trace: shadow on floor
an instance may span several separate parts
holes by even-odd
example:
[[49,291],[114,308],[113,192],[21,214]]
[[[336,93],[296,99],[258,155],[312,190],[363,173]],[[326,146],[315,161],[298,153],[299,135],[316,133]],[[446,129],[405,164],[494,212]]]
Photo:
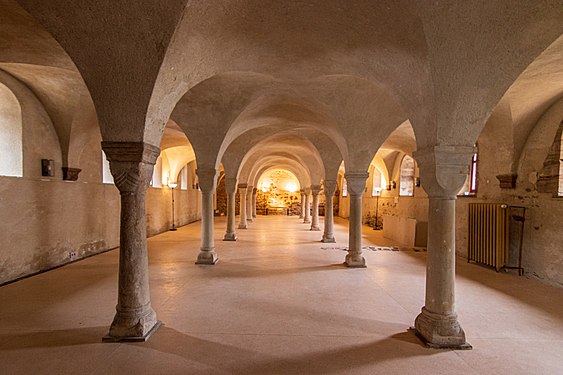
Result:
[[101,343],[102,337],[106,335],[108,331],[109,326],[101,326],[99,327],[89,327],[61,330],[53,330],[29,332],[24,332],[13,334],[0,334],[0,350],[17,350],[37,348],[46,348],[93,344]]
[[349,268],[345,267],[343,263],[307,267],[285,268],[274,269],[268,268],[253,267],[245,264],[224,261],[221,262],[222,268],[216,272],[208,274],[208,277],[223,278],[243,278],[266,277],[275,277],[281,275],[289,275],[302,273],[317,272],[322,271],[349,270]]
[[[345,373],[361,367],[372,365],[392,359],[419,356],[428,356],[444,352],[439,350],[432,350],[424,348],[412,332],[399,333],[383,339],[361,344],[343,345],[339,343],[338,348],[326,350],[313,351],[300,355],[295,355],[292,348],[286,348],[285,355],[273,356],[265,353],[196,337],[182,333],[170,327],[163,327],[152,340],[145,344],[141,344],[144,350],[150,349],[182,357],[188,360],[204,364],[211,368],[206,372],[201,373],[215,374],[219,371],[239,374],[316,374]],[[279,337],[272,337],[270,343],[274,345],[283,344]]]

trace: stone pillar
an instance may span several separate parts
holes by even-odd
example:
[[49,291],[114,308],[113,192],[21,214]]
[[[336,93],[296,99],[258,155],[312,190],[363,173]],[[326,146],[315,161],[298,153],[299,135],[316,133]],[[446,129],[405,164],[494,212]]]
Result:
[[365,172],[346,172],[345,175],[348,189],[350,205],[349,230],[349,244],[348,253],[345,260],[345,264],[349,267],[360,268],[366,267],[365,260],[362,255],[362,196],[365,189],[366,183],[369,173]]
[[224,236],[224,241],[236,241],[237,239],[235,228],[235,210],[236,200],[235,195],[237,187],[237,178],[225,177],[225,186],[227,194],[227,225],[226,232]]
[[253,203],[252,205],[253,186],[249,186],[248,185],[246,195],[247,193],[246,202],[246,207],[247,221],[251,223],[254,221],[252,211]]
[[337,184],[335,180],[325,180],[324,182],[325,206],[325,210],[324,231],[323,236],[321,241],[325,243],[332,243],[336,242],[334,236],[334,225],[333,204],[333,200]]
[[304,219],[304,215],[305,209],[304,211],[305,201],[305,196],[304,189],[300,189],[301,203],[301,208],[300,212],[299,219]]
[[252,191],[252,217],[255,218],[257,217],[256,212],[256,203],[257,189],[255,186]]
[[197,168],[196,173],[198,177],[199,184],[202,196],[202,232],[200,252],[197,258],[196,264],[213,265],[218,261],[217,255],[215,251],[214,240],[214,206],[213,201],[218,172],[216,169],[211,168],[207,169]]
[[239,229],[247,229],[247,220],[246,209],[247,187],[248,185],[244,183],[245,184],[240,184],[238,185],[240,197],[240,222],[238,226]]
[[146,192],[153,173],[153,168],[160,151],[158,147],[141,142],[102,142],[102,147],[110,163],[111,172],[121,197],[118,299],[115,316],[108,333],[104,340],[112,342],[121,341],[146,341],[156,330],[160,324],[150,302],[145,205]]
[[320,231],[319,222],[319,197],[320,189],[321,189],[320,185],[312,185],[311,187],[312,197],[313,197],[312,202],[312,219],[310,231]]
[[428,242],[425,305],[415,321],[416,334],[431,347],[442,348],[455,348],[459,349],[472,348],[465,342],[465,333],[458,322],[455,307],[455,203],[457,194],[462,187],[469,172],[469,163],[473,154],[473,147],[457,146],[437,146],[421,150],[415,153],[415,157],[420,169],[422,186],[428,195],[429,203]]
[[304,219],[303,223],[311,223],[310,206],[310,199],[311,189],[307,187],[304,191],[305,198],[304,201]]

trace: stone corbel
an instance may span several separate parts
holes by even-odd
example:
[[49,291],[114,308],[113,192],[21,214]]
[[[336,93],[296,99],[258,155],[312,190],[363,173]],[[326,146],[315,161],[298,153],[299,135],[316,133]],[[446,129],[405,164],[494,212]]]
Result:
[[496,177],[499,181],[499,185],[501,189],[513,189],[516,187],[517,175],[515,174],[505,174],[501,175],[497,175]]

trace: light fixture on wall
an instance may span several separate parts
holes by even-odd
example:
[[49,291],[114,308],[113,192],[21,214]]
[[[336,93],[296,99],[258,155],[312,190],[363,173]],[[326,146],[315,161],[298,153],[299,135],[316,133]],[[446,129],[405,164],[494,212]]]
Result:
[[172,205],[172,226],[170,229],[170,231],[176,231],[177,229],[175,225],[175,207],[174,202],[175,204],[174,195],[174,190],[177,186],[177,183],[171,182],[169,179],[168,184],[168,185],[171,189]]

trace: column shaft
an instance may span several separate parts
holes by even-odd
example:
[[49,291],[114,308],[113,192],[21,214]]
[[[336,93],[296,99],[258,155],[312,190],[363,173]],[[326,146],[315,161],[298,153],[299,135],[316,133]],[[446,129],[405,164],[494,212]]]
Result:
[[119,266],[118,301],[116,308],[116,313],[108,333],[104,341],[146,341],[161,323],[156,320],[156,314],[151,306],[150,299],[146,229],[145,202],[146,193],[152,173],[154,164],[159,154],[159,149],[154,146],[140,142],[102,142],[102,146],[110,162],[111,173],[121,196]]
[[201,245],[196,264],[212,265],[216,263],[218,259],[215,249],[214,242],[214,225],[213,194],[215,189],[217,173],[216,169],[208,169],[198,168],[196,171],[200,185],[202,197],[202,220]]
[[311,226],[310,230],[315,231],[320,231],[319,224],[319,200],[320,186],[316,185],[312,187],[312,195],[313,199],[312,206],[312,219]]
[[257,217],[256,210],[256,202],[257,192],[257,188],[253,188],[252,195],[252,217],[255,218]]
[[305,205],[305,195],[303,190],[300,191],[301,201],[301,208],[300,212],[299,219],[304,219]]
[[349,244],[348,253],[345,260],[345,264],[349,267],[358,268],[366,267],[365,260],[362,254],[362,195],[365,188],[366,181],[369,174],[366,172],[348,172],[344,175],[347,181],[350,205],[349,230]]
[[247,203],[246,205],[247,191],[247,186],[248,185],[244,184],[245,185],[239,184],[240,202],[240,222],[238,228],[241,229],[247,229],[247,216],[246,211]]
[[251,223],[253,222],[252,206],[252,192],[253,188],[252,186],[248,186],[246,194],[247,195],[246,200],[246,211],[247,221]]
[[323,236],[321,241],[325,243],[332,243],[336,242],[334,236],[334,225],[333,202],[334,194],[336,186],[336,181],[329,181],[325,180],[324,184],[325,204],[325,208],[324,231]]
[[307,191],[305,194],[305,198],[304,203],[305,201],[304,208],[304,219],[303,223],[311,223],[310,206],[310,192]]

